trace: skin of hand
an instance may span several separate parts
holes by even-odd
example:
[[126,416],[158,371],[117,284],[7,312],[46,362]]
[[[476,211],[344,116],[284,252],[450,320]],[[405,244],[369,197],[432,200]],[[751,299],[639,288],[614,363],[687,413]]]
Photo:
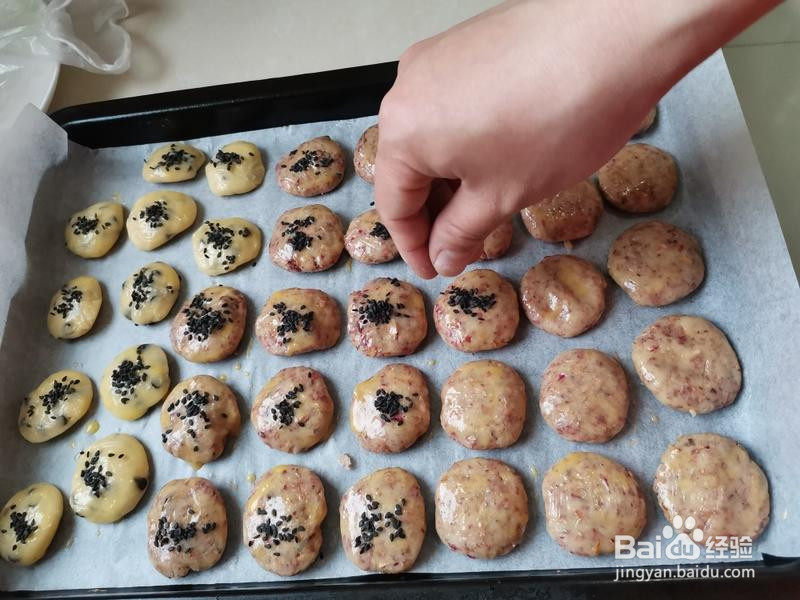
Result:
[[483,239],[497,226],[512,217],[517,211],[590,176],[629,140],[650,108],[686,73],[751,22],[778,4],[778,0],[560,0],[522,0],[507,2],[409,48],[400,58],[396,82],[383,100],[379,111],[380,135],[375,171],[375,205],[404,259],[422,278],[456,275],[480,255]]

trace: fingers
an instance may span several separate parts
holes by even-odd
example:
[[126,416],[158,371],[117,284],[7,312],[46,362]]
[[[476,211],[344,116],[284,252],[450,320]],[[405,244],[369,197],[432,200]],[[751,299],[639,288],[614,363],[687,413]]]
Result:
[[433,223],[428,243],[431,262],[437,273],[446,276],[454,276],[462,272],[466,266],[478,258],[482,250],[484,240],[507,216],[498,211],[491,200],[462,184],[456,191],[451,200],[438,215]]
[[427,279],[433,278],[436,274],[430,260],[428,250],[428,238],[430,230],[430,219],[426,204],[431,186],[431,178],[418,172],[399,161],[382,156],[379,149],[375,170],[375,202],[382,221],[389,231],[401,256],[420,277]]

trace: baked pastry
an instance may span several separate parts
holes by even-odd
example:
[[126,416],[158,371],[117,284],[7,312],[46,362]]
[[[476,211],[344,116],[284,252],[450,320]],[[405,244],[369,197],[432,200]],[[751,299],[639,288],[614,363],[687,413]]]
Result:
[[90,408],[93,397],[93,389],[91,381],[86,374],[71,370],[63,370],[52,374],[45,379],[24,398],[20,406],[18,421],[19,431],[23,438],[32,443],[41,443],[59,436],[78,422]]
[[372,452],[383,453],[394,453],[401,452],[412,445],[428,430],[430,422],[430,404],[427,384],[421,372],[412,366],[403,364],[390,364],[380,370],[372,377],[359,383],[354,389],[350,409],[350,427],[363,448]]
[[83,258],[98,258],[107,254],[116,243],[124,226],[124,210],[122,204],[115,202],[99,202],[71,215],[64,230],[66,247],[74,254]]
[[50,483],[36,483],[21,490],[12,496],[0,511],[0,558],[16,565],[23,566],[33,565],[43,557],[57,532],[63,512],[63,500],[61,492]]
[[344,493],[339,506],[341,538],[345,554],[360,570],[387,573],[397,573],[406,571],[414,565],[421,549],[426,531],[425,507],[419,484],[414,476],[401,468],[388,468],[376,471],[361,479]]
[[325,206],[318,204],[311,204],[286,211],[280,215],[274,227],[269,245],[269,252],[272,262],[285,270],[298,272],[316,272],[328,269],[337,263],[344,247],[344,233],[338,216]]
[[315,196],[327,193],[336,188],[342,181],[345,170],[345,155],[340,145],[328,136],[320,136],[304,142],[280,158],[275,168],[278,185],[288,193],[296,196],[307,197]]
[[369,183],[374,183],[374,170],[379,137],[378,124],[374,124],[366,129],[359,138],[355,148],[353,162],[356,173],[363,179]]
[[372,209],[359,215],[350,222],[344,240],[345,247],[353,260],[367,264],[379,264],[391,261],[398,257],[399,253],[393,241],[389,232],[383,224],[376,210]]
[[195,231],[192,236],[192,242],[194,258],[199,269],[207,275],[216,276],[231,272],[256,259],[260,253],[262,244],[261,230],[251,222],[240,218],[206,219],[202,226]]
[[161,146],[154,150],[145,161],[142,171],[142,176],[146,181],[154,183],[172,183],[186,181],[195,178],[206,159],[202,151],[188,144],[177,142]]
[[285,452],[294,453],[305,452],[328,437],[332,429],[334,405],[322,375],[315,370],[305,367],[290,367],[281,370],[265,384],[256,397],[250,415],[251,423],[263,442],[271,448]]
[[197,213],[197,207],[194,199],[185,194],[172,191],[155,191],[140,197],[131,208],[126,224],[129,239],[140,250],[151,251],[163,245],[190,227],[194,223]]
[[163,262],[158,261],[147,264],[133,273],[123,282],[120,300],[120,306],[123,315],[137,325],[144,325],[159,322],[167,317],[178,297],[181,285],[181,279],[177,272],[169,265]]
[[634,135],[638,136],[642,135],[651,129],[654,124],[656,119],[658,115],[658,105],[654,105],[648,112],[641,122],[637,131]]
[[564,242],[587,237],[595,231],[603,212],[603,201],[593,181],[584,180],[575,185],[525,208],[520,212],[523,223],[532,237],[547,242]]
[[203,363],[214,362],[225,359],[236,351],[243,336],[247,318],[247,305],[244,295],[234,288],[219,285],[207,288],[186,301],[173,320],[170,332],[170,339],[174,350],[184,358],[192,362]]
[[69,281],[56,292],[52,298],[49,307],[47,321],[48,330],[51,336],[57,339],[74,339],[82,336],[89,332],[94,324],[102,306],[103,299],[100,284],[95,278],[88,276],[80,276]]
[[159,346],[150,343],[128,348],[116,356],[104,371],[99,391],[102,403],[115,417],[126,420],[135,420],[141,417],[153,406],[162,400],[168,393],[170,386],[169,366],[166,355]]
[[485,239],[483,243],[483,248],[479,260],[484,261],[497,259],[505,255],[509,251],[513,236],[513,226],[510,220],[495,228]]
[[227,196],[248,193],[261,185],[266,172],[259,149],[254,144],[244,141],[235,141],[221,147],[205,167],[205,173],[211,192],[218,196]]
[[678,169],[674,160],[667,152],[648,144],[636,143],[626,145],[607,163],[597,173],[599,186],[607,201],[619,210],[630,213],[647,213],[662,210],[672,202],[678,186]]
[[274,293],[268,298],[255,323],[255,333],[262,345],[272,354],[283,356],[290,356],[330,348],[338,342],[341,331],[341,316],[339,306],[333,298],[320,290],[312,289],[288,288]]

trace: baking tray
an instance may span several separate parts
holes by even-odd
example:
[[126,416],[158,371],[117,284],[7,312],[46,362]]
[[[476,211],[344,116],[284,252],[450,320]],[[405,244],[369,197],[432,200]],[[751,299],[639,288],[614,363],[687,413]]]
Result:
[[[51,116],[64,128],[71,140],[93,148],[158,142],[310,122],[352,118],[376,114],[382,97],[391,86],[396,73],[396,62],[319,73],[187,90],[91,104],[64,109]],[[763,556],[761,560],[735,564],[754,569],[755,578],[730,580],[664,579],[654,582],[614,583],[615,569],[580,569],[553,571],[521,571],[444,574],[408,574],[392,576],[369,575],[339,579],[271,582],[255,582],[248,584],[188,585],[40,592],[15,592],[14,597],[27,598],[84,597],[119,598],[260,597],[267,593],[302,598],[323,598],[356,594],[368,597],[464,597],[606,598],[636,598],[646,593],[654,598],[666,598],[684,594],[726,598],[768,593],[777,598],[800,598],[800,559]],[[724,567],[725,563],[715,562],[712,567]]]

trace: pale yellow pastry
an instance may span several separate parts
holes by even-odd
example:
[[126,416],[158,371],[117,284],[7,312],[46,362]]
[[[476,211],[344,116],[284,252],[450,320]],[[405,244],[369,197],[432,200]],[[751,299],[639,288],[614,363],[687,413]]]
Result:
[[69,281],[52,297],[49,308],[47,322],[48,330],[51,336],[58,339],[75,339],[88,333],[94,324],[102,306],[102,292],[99,282],[91,276],[80,276]]
[[205,167],[205,173],[211,192],[218,196],[225,196],[248,193],[262,184],[265,174],[265,169],[259,149],[254,144],[243,141],[235,141],[221,147]]
[[150,324],[158,322],[166,318],[178,297],[181,285],[181,279],[177,272],[169,265],[160,261],[147,264],[133,273],[123,282],[120,300],[120,307],[124,316],[137,324]]
[[93,397],[93,386],[87,375],[73,370],[63,370],[52,374],[45,379],[22,400],[18,420],[19,431],[23,438],[32,443],[41,443],[59,436],[78,422],[86,413],[91,405]]
[[71,215],[65,228],[65,240],[67,248],[76,255],[85,258],[96,258],[101,257],[108,253],[117,241],[124,225],[124,210],[121,204],[114,202],[99,202]]
[[69,503],[76,515],[94,523],[112,523],[121,519],[135,508],[148,486],[150,467],[145,449],[137,439],[127,434],[117,433],[101,439],[79,453],[73,478]]
[[163,245],[190,227],[194,223],[197,213],[197,207],[194,199],[185,194],[172,191],[155,191],[140,197],[131,208],[126,224],[128,236],[133,244],[141,250],[150,251]]
[[141,417],[154,405],[161,401],[169,393],[170,383],[169,367],[166,355],[160,347],[152,344],[143,344],[128,348],[115,357],[105,370],[99,389],[102,403],[115,417],[126,420],[135,420]]
[[205,155],[198,149],[188,144],[176,142],[156,148],[145,161],[142,171],[143,178],[147,181],[155,183],[172,183],[194,179],[205,161]]
[[200,270],[210,276],[216,276],[231,272],[257,258],[261,250],[262,238],[260,229],[252,222],[239,218],[208,219],[192,234],[192,243],[195,262]]
[[8,500],[0,513],[0,558],[16,565],[29,566],[37,562],[44,556],[58,529],[63,512],[63,500],[61,492],[54,486],[48,483],[36,483],[18,492]]

